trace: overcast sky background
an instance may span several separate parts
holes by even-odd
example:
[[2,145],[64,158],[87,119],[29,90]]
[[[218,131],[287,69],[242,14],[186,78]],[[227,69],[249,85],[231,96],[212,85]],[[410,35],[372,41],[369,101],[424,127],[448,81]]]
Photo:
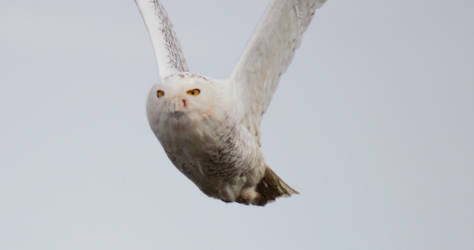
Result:
[[[317,12],[289,69],[284,76],[263,123],[263,149],[268,163],[284,180],[300,191],[302,195],[280,200],[263,208],[229,204],[206,197],[170,163],[148,126],[145,114],[145,101],[148,90],[158,76],[150,40],[134,2],[110,0],[94,1],[24,0],[0,2],[0,250],[205,249],[439,250],[473,250],[474,244],[474,2],[462,0],[444,1],[415,0],[410,2],[330,0]],[[219,78],[226,77],[231,71],[270,1],[162,0],[174,24],[192,71]]]

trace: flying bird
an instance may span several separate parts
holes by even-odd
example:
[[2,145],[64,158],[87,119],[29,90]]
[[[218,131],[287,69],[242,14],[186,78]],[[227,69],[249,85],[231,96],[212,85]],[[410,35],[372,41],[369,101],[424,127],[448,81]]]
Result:
[[172,163],[207,195],[224,201],[262,206],[282,196],[288,196],[299,193],[287,184],[266,164],[261,150],[260,135],[260,126],[262,118],[270,103],[281,76],[285,72],[302,40],[302,36],[310,23],[316,10],[322,6],[326,0],[274,0],[271,4],[244,52],[228,79],[221,80],[190,72],[171,22],[160,0],[135,0],[150,35],[158,65],[160,79],[150,90],[147,101],[147,115],[150,126]]

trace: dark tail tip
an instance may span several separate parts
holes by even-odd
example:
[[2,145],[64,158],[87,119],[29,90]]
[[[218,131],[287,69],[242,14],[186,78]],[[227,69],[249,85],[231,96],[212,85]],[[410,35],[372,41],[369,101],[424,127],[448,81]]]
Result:
[[269,202],[274,201],[276,198],[284,196],[288,197],[294,194],[299,194],[299,192],[292,188],[281,179],[273,170],[268,167],[266,167],[265,173],[263,178],[258,184],[256,190],[262,197],[254,204],[256,205],[263,206]]

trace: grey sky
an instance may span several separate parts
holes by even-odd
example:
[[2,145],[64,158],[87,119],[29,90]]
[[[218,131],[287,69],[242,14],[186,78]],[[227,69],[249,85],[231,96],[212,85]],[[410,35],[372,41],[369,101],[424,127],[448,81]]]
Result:
[[[417,250],[474,250],[474,69],[474,2],[461,0],[445,1],[329,1],[317,13],[289,70],[283,77],[263,124],[263,148],[268,163],[283,179],[302,193],[298,196],[280,200],[263,208],[228,204],[208,198],[172,166],[148,126],[145,114],[145,100],[148,89],[158,76],[150,40],[133,1],[93,1],[25,0],[0,2],[0,151],[0,249],[11,250],[89,249],[232,249]],[[270,1],[162,0],[173,22],[192,71],[222,78],[230,73]]]

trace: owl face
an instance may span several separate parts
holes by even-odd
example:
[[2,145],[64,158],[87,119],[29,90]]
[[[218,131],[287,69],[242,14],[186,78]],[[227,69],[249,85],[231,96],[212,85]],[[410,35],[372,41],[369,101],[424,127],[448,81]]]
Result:
[[216,103],[218,99],[218,92],[214,82],[204,77],[193,74],[192,75],[182,74],[178,74],[166,78],[160,83],[155,84],[150,90],[147,103],[147,114],[151,125],[160,123],[165,120],[169,122],[188,123],[192,120],[201,119],[212,114]]

